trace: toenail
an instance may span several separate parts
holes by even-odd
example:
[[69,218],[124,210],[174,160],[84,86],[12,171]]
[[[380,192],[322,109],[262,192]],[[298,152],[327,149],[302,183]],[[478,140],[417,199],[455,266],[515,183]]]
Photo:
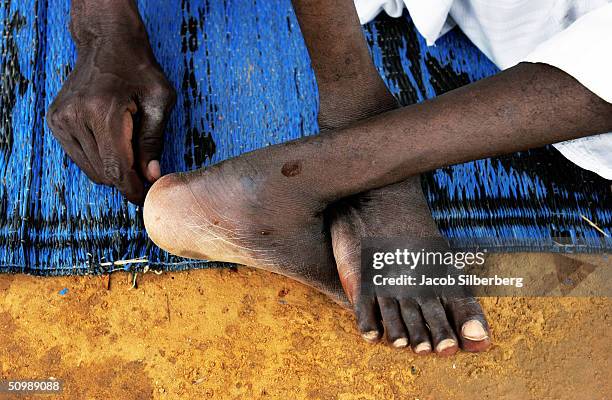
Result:
[[379,332],[375,330],[373,330],[362,334],[362,336],[366,341],[371,342],[377,340],[379,337]]
[[423,342],[419,344],[414,348],[414,352],[417,354],[432,352],[431,351],[432,348],[430,343],[428,342]]
[[463,324],[462,329],[462,336],[467,339],[475,341],[481,341],[489,338],[483,325],[480,321],[476,320],[471,320]]
[[402,348],[407,346],[408,344],[408,340],[405,338],[398,338],[392,343],[393,347],[398,348]]
[[441,352],[457,345],[457,342],[453,339],[448,338],[450,339],[445,339],[440,342],[439,343],[436,348],[436,352]]

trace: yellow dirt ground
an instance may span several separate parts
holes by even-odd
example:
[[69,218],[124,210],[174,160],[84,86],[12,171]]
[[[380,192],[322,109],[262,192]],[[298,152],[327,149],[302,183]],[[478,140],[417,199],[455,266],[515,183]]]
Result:
[[[382,344],[368,345],[356,334],[353,317],[318,293],[282,277],[241,267],[236,273],[229,270],[206,270],[158,275],[148,273],[139,279],[137,289],[131,289],[126,274],[113,274],[111,289],[107,291],[107,277],[38,278],[20,275],[0,275],[0,365],[2,378],[57,378],[66,381],[63,395],[36,398],[95,399],[463,399],[556,399],[612,399],[610,352],[612,335],[611,298],[488,298],[482,300],[493,329],[494,346],[484,355],[462,353],[446,360],[432,356],[419,357],[407,350],[394,350]],[[63,295],[58,292],[65,287],[69,291]]]

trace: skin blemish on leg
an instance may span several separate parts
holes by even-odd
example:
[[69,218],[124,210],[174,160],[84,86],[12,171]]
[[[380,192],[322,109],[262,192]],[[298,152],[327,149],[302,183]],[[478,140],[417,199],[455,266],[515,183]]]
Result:
[[284,176],[288,177],[292,177],[296,176],[300,174],[302,169],[301,163],[302,162],[298,160],[296,161],[291,161],[284,164],[281,170],[281,172]]

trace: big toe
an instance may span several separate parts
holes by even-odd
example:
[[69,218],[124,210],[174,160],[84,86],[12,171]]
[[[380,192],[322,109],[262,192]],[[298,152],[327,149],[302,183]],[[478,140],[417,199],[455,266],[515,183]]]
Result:
[[355,314],[356,315],[358,328],[361,333],[362,337],[366,342],[375,343],[381,339],[383,330],[380,323],[380,317],[377,311],[378,304],[375,297],[364,296],[359,298],[354,308]]
[[486,350],[491,344],[488,332],[481,321],[476,319],[472,319],[464,323],[461,328],[461,333],[462,347],[465,351],[474,352],[480,352]]
[[455,326],[456,331],[461,341],[463,350],[471,352],[480,352],[486,350],[491,344],[489,329],[484,313],[480,304],[476,298],[472,297],[446,300],[445,305],[450,312]]

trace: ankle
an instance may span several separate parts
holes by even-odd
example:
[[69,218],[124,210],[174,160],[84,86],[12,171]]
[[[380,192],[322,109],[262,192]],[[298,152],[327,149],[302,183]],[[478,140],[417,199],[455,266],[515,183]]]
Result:
[[[318,118],[319,127],[321,131],[335,129],[339,129],[363,119],[367,118],[398,108],[398,102],[389,91],[378,76],[379,82],[370,83],[361,81],[357,79],[348,84],[345,82],[336,82],[319,84],[319,88],[320,106]],[[352,82],[359,82],[358,84],[352,85]]]

